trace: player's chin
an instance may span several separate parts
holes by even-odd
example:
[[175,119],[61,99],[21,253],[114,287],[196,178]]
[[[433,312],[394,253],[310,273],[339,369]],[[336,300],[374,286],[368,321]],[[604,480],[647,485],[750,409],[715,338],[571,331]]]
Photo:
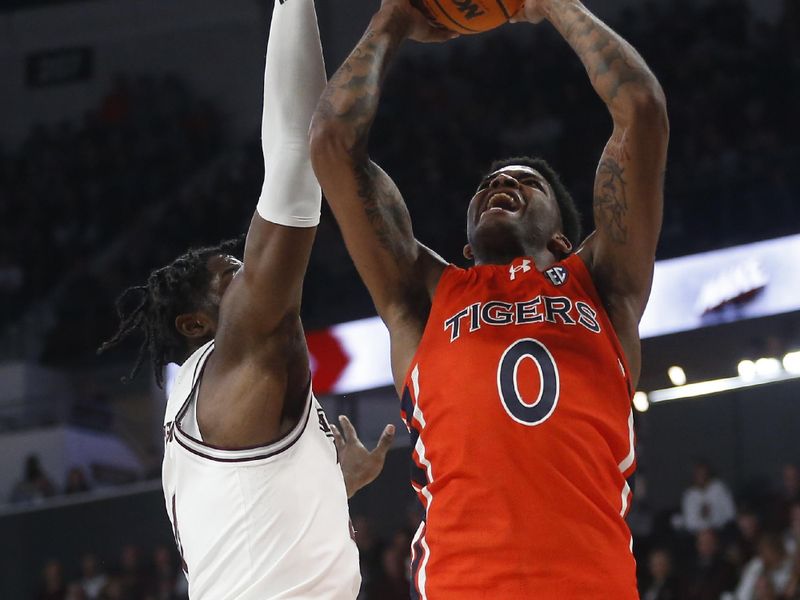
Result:
[[476,231],[482,228],[488,228],[493,229],[498,227],[502,228],[515,226],[519,221],[520,211],[496,210],[491,209],[482,213],[479,218],[476,227]]
[[518,237],[522,232],[521,222],[514,213],[504,213],[498,213],[482,216],[474,230],[473,235],[478,238],[488,241],[493,240],[500,240]]

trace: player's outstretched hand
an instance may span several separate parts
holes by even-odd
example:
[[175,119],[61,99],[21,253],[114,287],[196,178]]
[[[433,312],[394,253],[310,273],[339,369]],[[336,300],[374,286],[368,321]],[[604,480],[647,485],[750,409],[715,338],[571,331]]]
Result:
[[392,20],[408,30],[407,37],[416,41],[426,43],[447,41],[459,37],[459,34],[446,29],[428,20],[423,13],[413,6],[410,0],[382,0],[380,12],[387,14]]
[[360,489],[375,480],[383,468],[387,452],[391,446],[395,435],[395,426],[390,424],[386,426],[374,450],[368,451],[359,439],[356,429],[347,417],[342,414],[339,418],[341,430],[331,423],[331,427],[339,456],[340,464],[344,477],[348,498],[353,496]]
[[509,21],[513,23],[526,22],[537,24],[544,20],[545,16],[543,5],[546,0],[525,0],[518,10]]

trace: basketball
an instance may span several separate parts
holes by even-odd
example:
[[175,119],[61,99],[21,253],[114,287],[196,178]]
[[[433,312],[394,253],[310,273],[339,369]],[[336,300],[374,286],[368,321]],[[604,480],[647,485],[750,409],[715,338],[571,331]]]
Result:
[[433,21],[450,30],[462,34],[475,34],[495,28],[508,21],[522,5],[522,0],[411,0],[414,5]]

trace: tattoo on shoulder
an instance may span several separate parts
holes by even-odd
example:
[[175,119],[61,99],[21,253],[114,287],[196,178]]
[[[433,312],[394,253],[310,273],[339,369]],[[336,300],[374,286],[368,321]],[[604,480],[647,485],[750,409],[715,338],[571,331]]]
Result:
[[599,164],[596,178],[594,196],[594,215],[596,227],[606,233],[610,239],[619,244],[625,244],[628,239],[628,231],[625,219],[628,209],[626,194],[626,184],[624,178],[624,169],[614,157],[605,157]]

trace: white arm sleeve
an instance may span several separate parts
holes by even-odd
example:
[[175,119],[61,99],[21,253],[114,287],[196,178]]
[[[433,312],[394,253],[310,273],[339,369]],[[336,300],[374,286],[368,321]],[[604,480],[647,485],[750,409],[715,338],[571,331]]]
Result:
[[261,140],[265,166],[265,175],[257,212],[263,219],[281,225],[297,227],[314,227],[320,222],[321,192],[310,163],[308,140],[309,125],[318,100],[326,84],[326,78],[314,4],[312,0],[275,0],[267,50],[265,74]]

